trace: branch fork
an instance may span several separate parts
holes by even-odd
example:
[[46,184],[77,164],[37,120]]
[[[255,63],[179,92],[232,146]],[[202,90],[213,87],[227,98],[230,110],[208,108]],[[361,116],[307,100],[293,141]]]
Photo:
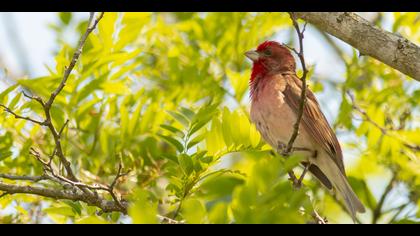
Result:
[[[52,189],[30,185],[26,186],[22,185],[5,184],[0,181],[0,185],[1,197],[11,194],[23,193],[27,194],[31,194],[58,199],[66,199],[76,201],[82,201],[88,204],[96,206],[100,208],[102,212],[118,211],[127,214],[127,203],[120,199],[115,192],[115,188],[120,178],[128,174],[121,171],[123,170],[121,159],[119,164],[117,174],[110,185],[105,185],[95,184],[91,185],[81,182],[75,175],[70,162],[66,157],[63,150],[61,142],[61,137],[69,122],[68,118],[63,125],[58,130],[53,123],[50,111],[55,99],[64,88],[68,79],[82,52],[83,47],[90,33],[94,30],[104,14],[102,11],[95,20],[95,13],[91,11],[88,23],[88,27],[85,32],[81,37],[69,65],[65,67],[62,80],[59,85],[51,94],[48,100],[44,101],[41,97],[34,95],[30,95],[23,92],[24,96],[39,103],[42,106],[45,120],[40,121],[27,117],[19,115],[3,104],[0,105],[6,112],[11,114],[17,119],[23,119],[40,126],[47,127],[53,137],[55,145],[53,153],[46,159],[41,156],[40,152],[33,148],[30,149],[30,154],[42,164],[44,172],[42,176],[19,176],[4,174],[0,174],[0,178],[18,181],[29,181],[33,184],[43,180],[48,180],[60,184],[65,189]],[[59,163],[63,165],[67,176],[63,176],[53,165],[53,160],[56,155],[59,159]],[[113,200],[111,201],[105,199],[98,195],[97,190],[105,191],[109,193]],[[69,187],[71,191],[66,191]]]

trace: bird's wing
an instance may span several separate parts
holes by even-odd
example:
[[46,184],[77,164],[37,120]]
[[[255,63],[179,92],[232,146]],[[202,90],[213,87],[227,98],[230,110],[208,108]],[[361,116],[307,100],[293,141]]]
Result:
[[[304,111],[301,122],[304,128],[324,150],[328,153],[331,158],[337,165],[345,176],[345,172],[342,153],[340,145],[335,134],[321,110],[319,105],[312,91],[306,89],[307,100],[304,107]],[[283,76],[287,81],[287,85],[284,91],[283,91],[286,103],[297,113],[298,113],[301,96],[302,84],[295,74],[288,74]]]

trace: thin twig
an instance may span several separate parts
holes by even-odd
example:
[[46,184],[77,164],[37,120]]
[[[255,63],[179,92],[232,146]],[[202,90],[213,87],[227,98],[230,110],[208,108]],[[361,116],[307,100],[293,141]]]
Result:
[[29,117],[25,117],[17,114],[11,110],[11,109],[6,106],[2,104],[0,104],[0,107],[3,107],[5,111],[11,114],[17,119],[21,119],[26,120],[39,125],[44,126],[46,125],[45,122],[35,120]]
[[392,189],[397,177],[394,173],[391,179],[385,189],[378,203],[373,212],[372,217],[372,224],[376,224],[382,215],[382,208],[385,201],[388,195]]
[[69,123],[69,119],[67,119],[61,128],[59,132],[60,137],[65,128],[68,124]]
[[122,212],[123,214],[127,214],[127,208],[121,209],[114,201],[110,201],[97,196],[93,199],[92,195],[88,194],[76,189],[72,189],[68,190],[64,189],[52,189],[43,187],[31,186],[26,186],[11,184],[7,184],[0,181],[0,190],[8,194],[29,194],[41,196],[54,199],[62,199],[76,201],[81,201],[93,206],[97,206],[99,208],[104,212],[114,212],[112,211]]
[[404,141],[399,138],[392,135],[389,131],[389,130],[381,126],[370,118],[370,117],[367,113],[367,112],[357,105],[354,95],[348,90],[346,92],[349,97],[350,97],[352,104],[351,104],[353,109],[363,116],[364,120],[370,123],[380,130],[382,134],[396,139],[400,141],[405,147],[409,148],[414,151],[420,151],[420,146],[418,145],[411,144]]
[[124,208],[123,204],[122,204],[120,199],[118,198],[114,192],[114,189],[119,179],[120,178],[129,174],[130,171],[126,172],[127,173],[122,173],[122,168],[123,168],[122,164],[122,160],[120,159],[117,173],[113,181],[110,186],[109,186],[107,191],[109,192],[111,196],[118,205],[122,208]]
[[[89,35],[96,27],[98,23],[102,18],[105,13],[101,13],[95,20],[95,13],[91,12],[88,22],[88,26],[85,32],[81,37],[76,48],[69,65],[65,69],[61,82],[45,103],[39,96],[33,96],[23,93],[25,97],[40,103],[44,111],[45,119],[43,122],[34,120],[31,118],[18,115],[5,106],[1,105],[5,110],[13,115],[18,119],[24,119],[43,126],[47,127],[53,136],[55,144],[54,150],[47,160],[41,156],[40,152],[31,147],[30,154],[34,156],[43,166],[44,172],[43,176],[20,176],[1,174],[0,178],[36,182],[43,180],[50,180],[61,184],[65,190],[43,188],[32,186],[26,186],[6,184],[0,181],[0,189],[3,193],[2,195],[19,193],[32,194],[57,199],[64,199],[76,201],[82,201],[88,204],[101,208],[101,212],[105,212],[118,211],[127,214],[127,204],[119,199],[113,191],[120,178],[129,173],[122,173],[122,162],[120,161],[117,174],[110,185],[95,184],[91,185],[79,181],[71,168],[71,164],[67,159],[64,154],[61,143],[61,136],[65,128],[68,126],[69,120],[67,119],[61,128],[57,130],[52,121],[51,112],[51,108],[56,98],[63,89],[82,52],[83,47]],[[67,176],[63,176],[53,165],[53,161],[54,155],[58,157],[60,162],[66,170]],[[100,197],[95,190],[100,190],[108,192],[112,197],[114,201],[108,201]],[[70,187],[72,191],[67,191],[66,185]]]
[[28,98],[32,100],[34,100],[41,104],[43,106],[44,106],[44,102],[41,97],[34,95],[29,95],[24,91],[22,91],[23,95]]
[[79,182],[73,171],[71,167],[71,163],[67,160],[62,149],[61,142],[60,132],[57,131],[52,122],[50,111],[52,105],[54,101],[57,96],[63,89],[66,83],[68,78],[77,62],[82,52],[83,47],[89,34],[93,31],[98,23],[103,17],[104,13],[100,13],[100,15],[94,21],[94,12],[91,12],[88,22],[88,27],[85,33],[81,37],[79,41],[78,45],[72,57],[70,64],[66,68],[62,80],[59,85],[51,95],[47,102],[43,106],[46,119],[45,123],[51,132],[53,136],[55,142],[56,148],[56,154],[59,158],[61,163],[63,164],[67,174],[72,181]]
[[172,224],[183,224],[186,222],[182,221],[178,221],[168,217],[160,215],[157,215],[158,219],[161,222],[159,223]]
[[91,11],[90,16],[88,22],[88,27],[86,31],[82,36],[79,41],[78,45],[75,52],[74,53],[71,61],[69,65],[66,69],[62,80],[60,84],[52,94],[46,103],[45,106],[49,109],[53,103],[57,95],[61,92],[64,87],[66,83],[68,78],[77,62],[82,52],[82,50],[86,40],[91,32],[94,30],[98,23],[102,18],[104,14],[103,12],[96,18],[94,22],[93,21],[95,13]]
[[292,50],[296,53],[300,60],[303,72],[303,73],[300,79],[302,83],[301,100],[300,102],[296,121],[293,128],[294,128],[292,135],[290,138],[288,143],[284,152],[284,154],[289,155],[292,150],[294,141],[295,141],[298,135],[300,123],[303,115],[304,108],[306,101],[306,78],[308,71],[306,67],[305,59],[304,57],[303,42],[304,34],[303,34],[306,28],[306,23],[304,26],[302,31],[301,32],[296,16],[291,11],[289,14],[299,39],[299,51],[295,50],[297,49],[292,48]]
[[43,175],[39,176],[24,176],[6,174],[0,174],[0,178],[12,180],[19,180],[26,181],[39,182],[39,181],[48,179],[47,177]]
[[[121,210],[125,212],[127,208],[116,195],[114,192],[114,189],[118,179],[128,174],[128,172],[122,174],[122,163],[119,164],[118,172],[116,176],[110,186],[103,185],[99,184],[90,185],[82,182],[77,181],[73,181],[55,172],[52,164],[52,160],[53,154],[50,158],[48,162],[43,160],[40,155],[35,149],[31,148],[31,154],[39,161],[44,165],[44,171],[47,172],[45,175],[47,179],[49,173],[52,177],[52,180],[71,185],[71,186],[80,188],[85,194],[90,195],[92,194],[85,189],[96,191],[97,190],[105,191],[109,193],[117,205]],[[98,196],[94,193],[93,193],[96,198]]]
[[[301,100],[299,106],[299,108],[296,121],[294,125],[294,129],[292,134],[289,140],[287,145],[282,152],[282,156],[290,156],[293,149],[293,144],[298,135],[300,123],[303,115],[303,112],[306,100],[306,77],[308,72],[306,66],[304,57],[303,44],[304,32],[306,28],[306,22],[301,32],[296,16],[291,11],[289,14],[299,39],[299,52],[294,48],[284,45],[295,53],[299,57],[302,67],[303,73],[300,79],[302,82]],[[301,181],[297,178],[292,170],[288,172],[289,178],[293,183],[293,185],[297,187],[301,185]]]
[[321,217],[318,212],[314,209],[311,214],[311,215],[313,218],[316,224],[328,224],[328,220],[324,217],[323,219],[322,215]]
[[397,212],[396,212],[388,223],[389,224],[393,223],[405,208],[410,205],[410,202],[406,203],[405,203],[394,209],[392,210],[397,210]]

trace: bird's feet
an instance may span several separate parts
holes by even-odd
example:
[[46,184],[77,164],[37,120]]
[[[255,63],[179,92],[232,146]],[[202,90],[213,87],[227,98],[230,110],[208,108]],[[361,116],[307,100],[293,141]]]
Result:
[[277,152],[281,155],[287,157],[291,155],[291,153],[296,152],[294,151],[309,152],[312,154],[311,157],[316,158],[317,156],[317,150],[313,150],[308,148],[302,147],[292,147],[291,151],[289,153],[287,150],[287,146],[285,143],[279,142],[278,143],[277,148]]
[[293,153],[293,150],[290,152],[287,151],[287,145],[283,143],[279,142],[278,145],[278,153],[283,156],[286,157],[288,157],[291,153],[292,151]]
[[294,173],[292,169],[291,171],[288,172],[289,177],[288,180],[289,180],[293,183],[292,184],[294,190],[299,190],[302,186],[302,181],[299,181],[300,177],[299,180]]

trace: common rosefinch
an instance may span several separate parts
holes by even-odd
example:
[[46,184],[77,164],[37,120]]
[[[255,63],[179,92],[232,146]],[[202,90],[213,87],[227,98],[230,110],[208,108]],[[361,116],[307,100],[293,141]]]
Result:
[[[251,119],[266,142],[276,150],[284,149],[292,135],[298,112],[301,99],[302,82],[295,73],[296,65],[295,60],[287,48],[274,41],[266,41],[258,46],[257,51],[248,51],[245,55],[254,62],[250,80],[251,108]],[[353,191],[346,178],[341,148],[336,136],[322,112],[313,92],[307,89],[306,94],[307,98],[299,128],[299,133],[293,145],[295,152],[301,153],[305,158],[302,163],[326,188],[337,191],[343,200],[354,221],[356,212],[365,213],[365,208]]]

